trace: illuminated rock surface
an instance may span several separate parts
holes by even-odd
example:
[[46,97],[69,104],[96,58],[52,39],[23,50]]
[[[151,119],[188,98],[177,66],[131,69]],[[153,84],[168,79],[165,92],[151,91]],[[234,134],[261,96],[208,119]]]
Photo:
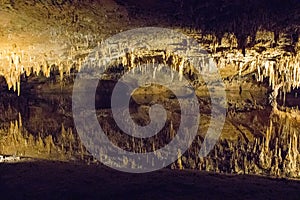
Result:
[[[298,4],[283,7],[279,11],[272,7],[266,12],[268,4],[264,1],[245,8],[251,11],[249,16],[236,17],[234,8],[242,8],[241,4],[228,2],[219,7],[213,3],[195,4],[176,1],[175,6],[168,1],[159,6],[157,2],[137,6],[131,1],[119,2],[107,1],[95,2],[68,1],[60,4],[56,1],[17,1],[13,4],[9,1],[2,1],[0,12],[0,76],[5,77],[1,81],[1,118],[0,153],[58,160],[82,160],[89,163],[93,160],[80,141],[73,126],[71,107],[71,99],[72,85],[76,72],[80,71],[83,63],[87,61],[87,55],[100,45],[103,40],[121,31],[144,26],[160,26],[177,30],[195,38],[199,43],[215,60],[226,87],[228,102],[228,111],[225,125],[220,140],[207,158],[200,158],[196,155],[203,140],[209,119],[210,100],[205,87],[201,81],[195,80],[194,84],[199,100],[202,119],[199,133],[192,147],[175,163],[168,168],[203,170],[213,172],[262,175],[300,178],[300,151],[299,127],[300,119],[297,96],[300,83],[300,42],[298,38],[300,17]],[[177,105],[171,94],[160,88],[151,85],[145,91],[137,90],[133,98],[135,102],[133,117],[147,122],[147,110],[152,102],[160,101],[165,104],[173,122],[168,124],[163,131],[167,136],[156,145],[150,139],[148,146],[137,140],[128,138],[110,127],[113,120],[107,102],[99,102],[98,117],[106,130],[111,130],[109,136],[112,141],[126,149],[137,152],[157,149],[174,137],[173,133],[178,127],[178,118]],[[155,51],[130,51],[110,67],[117,70],[121,67],[139,69],[140,64],[154,61],[161,61],[186,74],[193,74],[192,66],[181,67],[184,57],[174,55],[161,46]],[[108,73],[107,79],[102,82],[111,89],[116,78],[122,73]],[[101,49],[100,55],[109,53],[113,58],[112,49]],[[148,12],[144,12],[144,5],[152,7]],[[98,96],[104,95],[106,91],[100,89]],[[261,8],[255,17],[255,8]],[[161,96],[150,98],[155,93]],[[213,16],[213,11],[221,14]],[[130,159],[123,164],[129,165]],[[169,4],[169,11],[164,14]],[[200,12],[207,7],[208,11]],[[7,88],[16,92],[8,92]],[[204,70],[209,67],[204,64]]]

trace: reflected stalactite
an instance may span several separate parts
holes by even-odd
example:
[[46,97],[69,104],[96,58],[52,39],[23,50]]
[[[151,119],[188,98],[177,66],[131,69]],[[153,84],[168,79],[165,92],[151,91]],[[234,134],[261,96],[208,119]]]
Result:
[[[188,151],[184,153],[178,152],[178,160],[170,166],[172,168],[201,170],[225,173],[251,174],[270,175],[278,177],[290,177],[299,178],[300,176],[299,131],[299,122],[289,115],[282,115],[272,112],[270,116],[270,121],[267,127],[265,127],[265,134],[260,137],[257,136],[247,142],[239,136],[237,140],[233,140],[224,138],[220,140],[208,156],[204,158],[198,156],[199,148],[201,145],[201,137],[197,136],[193,144]],[[0,147],[0,154],[4,154],[40,158],[67,160],[76,158],[81,160],[85,160],[88,154],[77,136],[73,132],[71,128],[65,128],[64,124],[61,124],[61,132],[55,137],[51,135],[41,136],[41,134],[34,136],[27,131],[23,126],[21,116],[19,113],[19,119],[10,122],[9,126],[0,130],[1,134]],[[139,139],[132,139],[128,145],[123,134],[118,137],[112,133],[113,128],[108,123],[104,123],[102,127],[105,131],[109,131],[109,137],[121,146],[126,149],[126,144],[132,151],[139,152],[145,152],[157,149],[157,142],[162,143],[166,140],[158,137],[153,138],[154,141],[149,143]],[[163,135],[169,137],[173,137],[175,133],[174,125],[171,122]],[[131,160],[123,156],[124,166],[130,165],[137,167]],[[101,149],[100,156],[105,156],[106,149]],[[159,157],[168,155],[156,155]],[[150,163],[155,161],[149,160]]]
[[[291,121],[287,118],[274,114],[270,118],[270,125],[267,129],[265,137],[257,138],[253,141],[246,143],[227,140],[221,140],[215,147],[208,157],[199,159],[197,163],[197,169],[215,172],[246,174],[250,174],[269,175],[279,177],[287,177],[300,178],[300,165],[299,142],[299,138],[297,134],[299,131],[299,122],[296,123]],[[187,162],[182,162],[182,167],[188,169],[189,163],[186,161],[193,157],[190,155],[184,154],[181,160]],[[172,165],[174,169],[176,166]]]
[[[273,91],[270,99],[273,109],[268,126],[261,137],[256,136],[247,142],[243,141],[242,136],[236,141],[225,139],[220,140],[210,155],[205,158],[199,158],[197,154],[202,139],[196,138],[197,145],[192,146],[190,152],[178,157],[177,163],[173,164],[171,168],[188,169],[195,169],[219,172],[272,175],[280,177],[300,177],[299,132],[297,124],[300,120],[300,113],[296,110],[279,107],[276,100],[280,93],[285,94],[300,86],[300,42],[295,45],[295,52],[286,51],[285,46],[290,45],[286,35],[261,30],[257,32],[255,38],[247,38],[245,43],[255,42],[254,46],[246,48],[244,52],[239,48],[240,42],[234,34],[230,33],[226,34],[219,40],[217,36],[213,34],[191,33],[194,38],[209,52],[216,62],[225,79],[241,81],[243,77],[255,74],[256,81],[266,83]],[[122,46],[130,46],[126,44],[115,44],[116,48],[98,49],[95,53],[95,58],[87,60],[86,56],[91,52],[90,48],[95,42],[95,37],[91,36],[78,35],[74,34],[76,46],[71,46],[65,59],[55,57],[49,60],[28,55],[22,51],[13,51],[5,50],[1,52],[0,63],[0,74],[4,76],[10,89],[12,88],[20,94],[20,79],[24,74],[28,76],[33,73],[38,74],[42,73],[49,78],[53,67],[58,67],[60,82],[63,82],[64,77],[69,75],[73,69],[80,71],[84,62],[88,61],[94,67],[122,66],[129,70],[134,68],[133,73],[139,72],[143,74],[147,73],[141,63],[154,63],[153,79],[156,76],[155,72],[160,70],[159,66],[154,65],[155,62],[168,65],[180,73],[179,81],[186,75],[192,76],[197,71],[210,71],[210,63],[205,57],[199,61],[199,66],[191,66],[184,56],[175,54],[165,49],[159,49],[159,51],[149,51],[146,44],[144,50],[123,52],[124,56],[118,57]],[[58,154],[61,156],[77,154],[82,160],[86,156],[84,148],[77,136],[73,134],[72,129],[66,129],[62,123],[61,133],[56,139],[52,136],[42,137],[35,137],[23,130],[21,119],[11,122],[9,128],[1,131],[4,136],[1,140],[1,153],[29,155],[37,156]],[[121,139],[121,147],[137,152],[145,152],[150,149],[140,140],[131,139],[128,143]],[[166,133],[172,139],[175,133],[172,123]],[[124,157],[124,165],[137,165]],[[158,145],[152,142],[149,148],[153,150],[158,149]],[[106,123],[103,128],[107,130],[113,130]],[[107,63],[107,55],[115,63]],[[170,80],[176,81],[173,74],[171,72]],[[105,155],[105,149],[99,153],[101,157]],[[110,138],[118,144],[118,138]],[[154,165],[153,160],[149,161]],[[191,53],[187,51],[185,54]]]
[[14,155],[22,157],[40,158],[45,159],[61,160],[80,159],[84,161],[85,158],[88,154],[82,145],[78,137],[74,134],[71,128],[65,129],[62,123],[61,135],[55,136],[55,138],[51,135],[42,136],[39,133],[37,136],[30,134],[24,126],[23,128],[21,115],[19,112],[19,119],[10,122],[8,126],[0,129],[0,155]]

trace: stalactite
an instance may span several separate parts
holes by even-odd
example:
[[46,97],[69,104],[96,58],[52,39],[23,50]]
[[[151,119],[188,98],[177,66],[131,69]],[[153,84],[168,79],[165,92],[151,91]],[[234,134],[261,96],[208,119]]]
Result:
[[184,59],[182,59],[179,65],[179,81],[182,81],[184,68]]

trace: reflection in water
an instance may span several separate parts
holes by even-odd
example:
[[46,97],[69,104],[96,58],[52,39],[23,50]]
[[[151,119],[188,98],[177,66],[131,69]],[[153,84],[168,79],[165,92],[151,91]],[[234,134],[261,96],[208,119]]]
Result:
[[[219,172],[272,175],[280,177],[300,177],[299,132],[299,121],[291,115],[266,107],[264,109],[249,107],[246,103],[242,105],[246,108],[241,110],[241,105],[229,107],[227,118],[220,140],[207,158],[201,158],[197,156],[209,121],[209,115],[206,111],[210,101],[204,97],[199,99],[201,114],[200,127],[199,132],[190,149],[177,161],[169,166],[170,168],[202,170]],[[1,123],[0,138],[0,154],[6,154],[50,159],[90,161],[90,156],[81,143],[74,128],[71,110],[71,96],[58,94],[29,95],[15,98],[15,94],[9,94],[1,93],[0,118]],[[110,109],[100,106],[97,112],[98,119],[102,127],[111,141],[125,150],[137,152],[145,152],[154,151],[170,141],[174,136],[178,127],[179,115],[176,100],[168,97],[158,98],[140,95],[136,95],[132,100],[131,114],[136,123],[147,123],[149,106],[155,102],[160,101],[164,104],[169,114],[169,119],[160,135],[146,141],[139,139],[135,139],[123,133],[115,127]],[[129,159],[123,158],[124,166],[134,166]],[[236,98],[233,90],[228,97]],[[247,102],[247,94],[240,102]]]
[[76,134],[74,132],[72,119],[70,114],[71,110],[70,106],[71,102],[70,97],[64,97],[60,95],[30,96],[23,96],[16,98],[15,94],[8,94],[2,93],[0,107],[1,111],[0,116],[1,124],[0,149],[0,153],[3,154],[31,157],[63,160],[79,158],[83,159],[86,153],[84,148]]

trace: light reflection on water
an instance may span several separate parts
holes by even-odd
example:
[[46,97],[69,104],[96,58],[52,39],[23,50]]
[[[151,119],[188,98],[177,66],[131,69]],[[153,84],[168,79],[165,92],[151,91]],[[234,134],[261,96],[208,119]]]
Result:
[[[168,167],[175,168],[202,170],[219,172],[260,174],[284,177],[300,177],[299,132],[299,123],[296,119],[292,119],[288,116],[272,113],[271,108],[264,105],[257,105],[256,110],[250,101],[246,92],[242,96],[231,90],[229,96],[229,107],[226,122],[220,140],[207,158],[196,157],[206,130],[206,125],[209,121],[209,98],[204,97],[199,98],[201,115],[199,134],[195,139],[190,149],[176,162]],[[21,96],[17,98],[15,94],[1,93],[0,112],[1,129],[0,154],[15,154],[25,156],[50,159],[66,160],[75,159],[90,162],[91,158],[77,136],[72,117],[71,94],[45,94]],[[165,145],[173,138],[178,126],[180,112],[175,99],[170,98],[170,96],[158,97],[154,95],[137,95],[132,98],[131,105],[131,114],[137,123],[147,124],[148,117],[147,113],[149,106],[155,102],[165,101],[165,105],[170,115],[169,120],[161,134],[147,141],[133,139],[114,127],[114,122],[107,102],[98,101],[97,117],[100,123],[110,139],[125,150],[139,152],[152,151]],[[242,104],[234,104],[239,97]],[[267,99],[263,98],[258,103],[262,104]],[[103,91],[98,91],[97,95],[101,95]],[[129,161],[124,161],[124,165],[128,165]]]

